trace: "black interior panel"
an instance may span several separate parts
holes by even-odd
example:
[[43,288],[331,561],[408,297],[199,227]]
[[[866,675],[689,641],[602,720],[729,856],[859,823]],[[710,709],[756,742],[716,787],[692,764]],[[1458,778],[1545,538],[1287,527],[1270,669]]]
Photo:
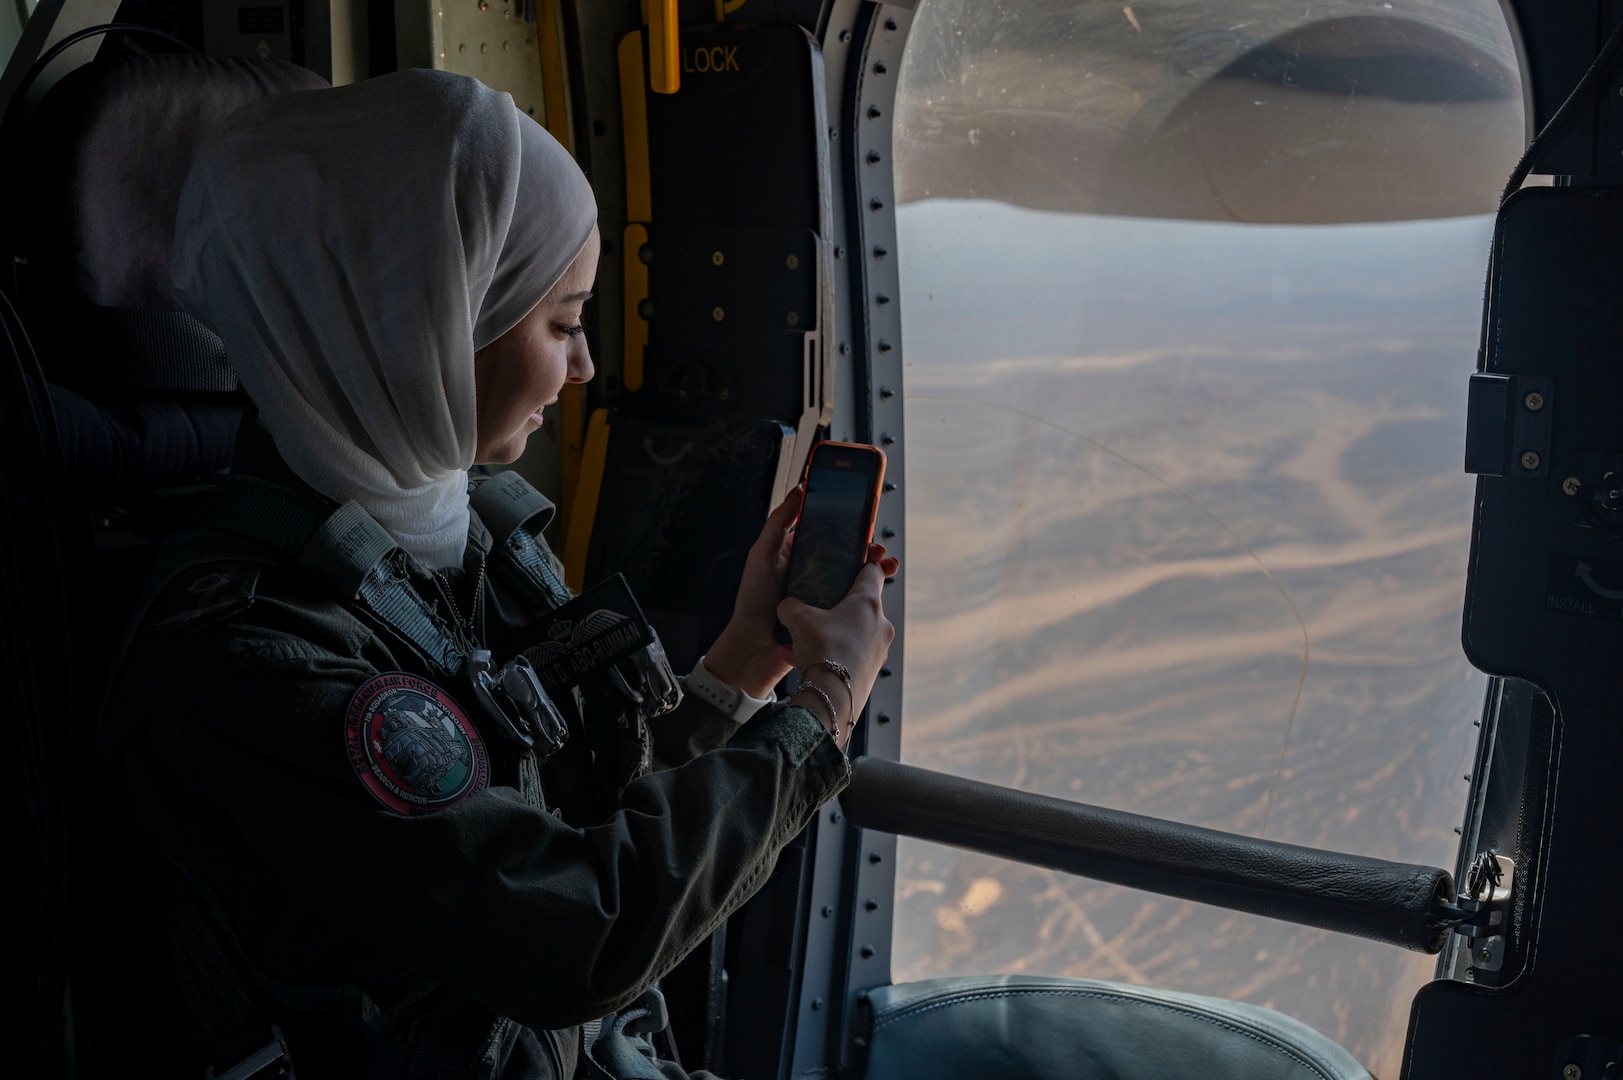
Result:
[[1623,864],[1617,857],[1614,829],[1623,816],[1623,787],[1616,778],[1623,757],[1623,723],[1618,704],[1623,672],[1623,510],[1618,494],[1623,476],[1623,366],[1615,359],[1623,349],[1623,260],[1623,191],[1575,188],[1526,188],[1507,202],[1498,219],[1485,342],[1485,373],[1518,379],[1547,378],[1554,393],[1537,400],[1512,392],[1510,408],[1548,412],[1548,452],[1508,447],[1525,468],[1503,476],[1479,476],[1464,622],[1464,646],[1473,663],[1491,673],[1522,678],[1546,691],[1556,711],[1554,777],[1541,812],[1550,837],[1541,867],[1517,867],[1516,902],[1527,914],[1522,929],[1532,959],[1520,976],[1498,989],[1444,980],[1424,986],[1414,1002],[1406,1076],[1562,1076],[1561,1047],[1579,1035],[1618,1035],[1620,1020],[1613,983],[1623,963],[1623,941],[1595,921],[1595,905],[1623,890]]
[[599,505],[585,577],[589,583],[615,568],[625,572],[680,671],[691,665],[729,618],[745,555],[765,519],[781,460],[805,409],[808,366],[816,356],[805,335],[818,328],[829,292],[822,233],[828,210],[828,150],[822,115],[821,57],[815,43],[799,26],[682,27],[683,68],[679,93],[655,95],[644,86],[651,213],[639,258],[648,268],[648,289],[636,312],[648,325],[642,380],[612,403],[602,489],[616,494]]

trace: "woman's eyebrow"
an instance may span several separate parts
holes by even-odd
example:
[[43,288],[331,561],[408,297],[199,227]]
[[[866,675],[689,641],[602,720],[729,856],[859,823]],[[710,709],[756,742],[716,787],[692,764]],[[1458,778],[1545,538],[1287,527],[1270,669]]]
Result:
[[592,291],[588,290],[567,294],[559,298],[557,302],[565,304],[579,302],[584,302],[590,299],[593,295]]

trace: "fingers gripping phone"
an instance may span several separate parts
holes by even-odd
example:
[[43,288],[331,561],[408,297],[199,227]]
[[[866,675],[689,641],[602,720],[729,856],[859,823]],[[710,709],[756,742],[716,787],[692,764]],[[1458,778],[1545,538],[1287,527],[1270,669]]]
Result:
[[[870,445],[825,441],[813,446],[803,478],[804,496],[794,531],[785,580],[785,593],[815,607],[833,608],[847,595],[866,560],[872,537],[886,461],[882,450]],[[778,639],[786,644],[790,641],[786,629],[779,627]]]

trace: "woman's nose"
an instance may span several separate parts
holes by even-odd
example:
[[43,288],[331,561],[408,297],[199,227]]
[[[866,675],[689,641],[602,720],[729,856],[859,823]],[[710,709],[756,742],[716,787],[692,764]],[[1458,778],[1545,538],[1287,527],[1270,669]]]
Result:
[[583,335],[575,338],[572,343],[575,347],[570,350],[566,378],[569,383],[585,383],[593,377],[595,368]]

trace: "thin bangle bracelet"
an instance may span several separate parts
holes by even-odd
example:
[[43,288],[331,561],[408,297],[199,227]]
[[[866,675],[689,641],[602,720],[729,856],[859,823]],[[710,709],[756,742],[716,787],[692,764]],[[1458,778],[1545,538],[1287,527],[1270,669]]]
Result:
[[823,657],[806,665],[802,672],[810,668],[819,667],[825,668],[841,679],[848,693],[848,704],[854,712],[854,692],[852,684],[852,678],[849,668],[837,661],[827,657]]
[[826,691],[812,683],[803,682],[795,692],[795,696],[804,691],[809,691],[818,695],[823,701],[829,711],[832,730],[826,729],[833,739],[838,740],[840,728],[837,711],[830,696]]

